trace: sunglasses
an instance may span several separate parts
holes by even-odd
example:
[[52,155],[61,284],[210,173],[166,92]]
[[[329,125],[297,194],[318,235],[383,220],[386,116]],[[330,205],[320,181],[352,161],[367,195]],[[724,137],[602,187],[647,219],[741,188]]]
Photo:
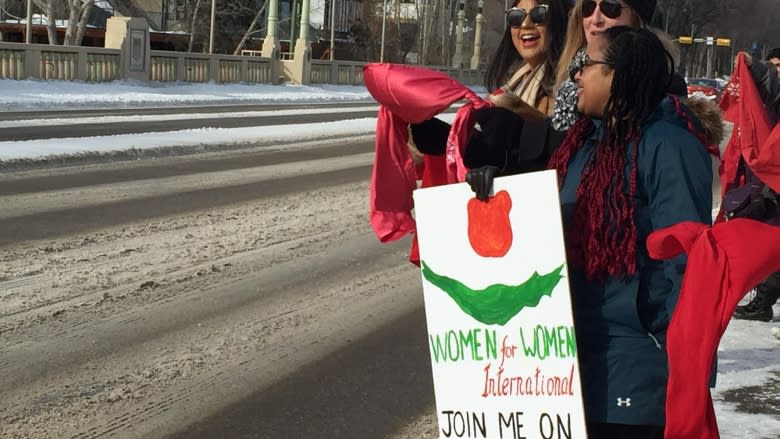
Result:
[[513,28],[520,28],[525,20],[526,16],[528,16],[534,25],[541,25],[547,22],[548,16],[548,5],[544,4],[533,7],[528,11],[523,9],[514,7],[510,9],[506,12],[506,16],[507,24]]
[[614,64],[610,62],[591,59],[587,54],[577,63],[577,65],[570,70],[569,75],[571,81],[576,83],[575,77],[578,72],[583,72],[585,68],[593,65],[600,64],[606,65],[614,69]]
[[598,7],[603,15],[611,19],[614,19],[620,16],[624,6],[619,2],[615,0],[604,0],[599,3],[593,0],[588,0],[582,3],[582,13],[584,18],[590,17],[594,14],[597,7]]

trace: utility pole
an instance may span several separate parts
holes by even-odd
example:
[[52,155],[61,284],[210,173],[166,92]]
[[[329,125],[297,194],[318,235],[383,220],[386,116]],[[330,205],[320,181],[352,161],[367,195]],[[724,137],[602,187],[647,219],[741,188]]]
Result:
[[459,9],[457,13],[456,38],[455,47],[455,53],[454,53],[452,65],[460,70],[464,65],[462,51],[463,53],[463,30],[465,18],[465,0],[459,0]]
[[385,35],[386,23],[387,0],[383,0],[382,21],[381,36],[380,59],[380,63],[384,62]]
[[289,47],[289,52],[294,52],[293,46],[296,39],[296,21],[298,4],[298,0],[292,0],[290,15],[290,31],[289,42],[290,40]]
[[212,0],[211,3],[210,31],[209,44],[209,54],[213,54],[214,42],[215,23],[216,7],[216,0]]
[[31,44],[32,34],[32,0],[27,0],[26,19],[25,37],[25,41],[27,44]]
[[[713,70],[714,52],[715,46],[732,47],[732,61],[733,59],[733,49],[734,47],[731,40],[727,38],[703,37],[695,37],[691,36],[680,36],[675,40],[680,44],[691,45],[695,43],[706,43],[707,46],[706,51],[707,60],[706,61],[706,77],[711,78],[713,77]],[[697,73],[689,73],[689,75],[693,75]]]
[[335,41],[335,29],[334,31],[335,23],[335,0],[330,0],[330,50],[329,57],[330,61],[334,61]]
[[473,55],[471,59],[471,70],[479,70],[481,51],[481,42],[482,30],[484,21],[483,12],[483,0],[478,0],[477,5],[477,13],[475,19],[476,25],[475,29],[474,50]]

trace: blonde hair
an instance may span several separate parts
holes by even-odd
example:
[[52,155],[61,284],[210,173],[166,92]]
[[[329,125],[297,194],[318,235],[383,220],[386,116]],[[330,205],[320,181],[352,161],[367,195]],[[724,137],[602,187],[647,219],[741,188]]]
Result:
[[[572,62],[578,51],[587,45],[583,23],[582,7],[585,0],[577,0],[570,12],[566,35],[566,39],[560,60],[559,60],[555,77],[555,91],[559,88],[560,84],[569,78],[569,70]],[[644,28],[645,24],[635,10],[628,5],[624,5],[629,8],[632,14],[632,26],[636,28]]]

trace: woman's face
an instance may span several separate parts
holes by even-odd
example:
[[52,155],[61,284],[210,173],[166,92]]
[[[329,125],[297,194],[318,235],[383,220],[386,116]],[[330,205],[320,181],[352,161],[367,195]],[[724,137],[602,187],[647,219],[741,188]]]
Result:
[[[636,26],[633,12],[631,8],[623,2],[619,0],[584,0],[582,3],[583,25],[586,41],[590,44],[592,38],[609,28],[622,25],[625,26]],[[615,14],[619,9],[619,14]]]
[[579,86],[577,107],[580,112],[587,116],[600,119],[604,114],[609,97],[614,73],[612,66],[605,64],[605,53],[608,46],[603,36],[596,35],[587,47],[585,59],[582,64],[579,71],[575,74],[574,78]]
[[533,22],[531,10],[539,5],[536,0],[521,0],[513,7],[526,10],[526,16],[522,23],[517,27],[511,26],[511,35],[513,43],[518,53],[522,59],[532,67],[537,67],[544,63],[546,46],[546,34],[547,26],[543,23],[538,24]]

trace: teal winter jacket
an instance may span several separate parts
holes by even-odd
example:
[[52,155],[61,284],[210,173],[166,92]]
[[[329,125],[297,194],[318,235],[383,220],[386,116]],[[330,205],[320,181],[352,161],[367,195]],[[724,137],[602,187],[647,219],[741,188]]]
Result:
[[[655,261],[648,257],[645,240],[652,231],[684,221],[711,223],[712,193],[712,162],[703,143],[688,130],[688,121],[679,114],[670,98],[665,98],[650,121],[644,125],[638,147],[638,184],[635,199],[635,220],[637,227],[637,273],[631,277],[607,278],[605,282],[588,281],[580,268],[570,266],[569,273],[585,408],[587,421],[641,425],[663,425],[666,382],[667,378],[666,331],[677,300],[686,263],[684,255],[669,261]],[[596,141],[602,134],[600,124],[596,121],[597,129],[570,161],[560,192],[564,228],[568,231],[583,167],[593,158]],[[626,154],[630,151],[631,145],[626,145]],[[625,169],[628,178],[630,162]]]

